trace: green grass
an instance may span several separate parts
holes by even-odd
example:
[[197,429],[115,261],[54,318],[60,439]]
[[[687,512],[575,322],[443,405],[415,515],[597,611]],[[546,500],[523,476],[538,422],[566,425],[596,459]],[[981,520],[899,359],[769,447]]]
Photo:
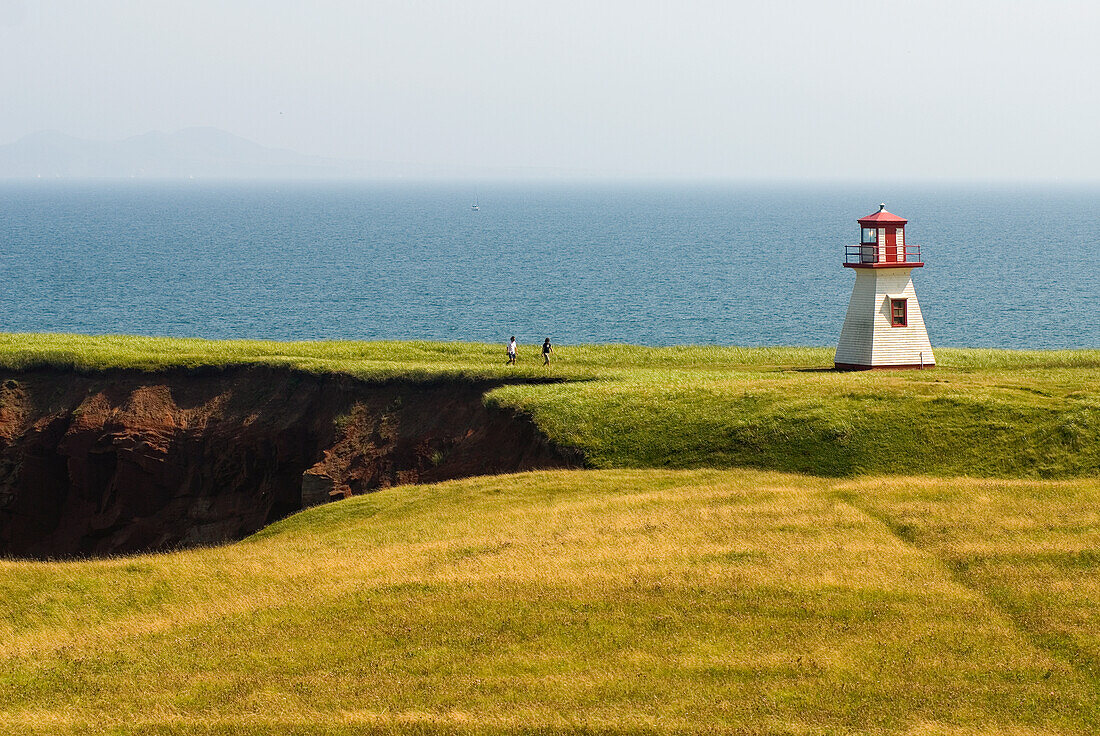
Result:
[[[531,363],[513,369],[504,367],[503,348],[471,343],[407,342],[376,342],[372,343],[329,341],[278,342],[245,340],[210,340],[107,335],[95,336],[56,334],[20,334],[0,333],[0,367],[21,370],[40,368],[68,368],[87,372],[120,369],[144,371],[186,370],[254,365],[269,365],[316,373],[345,373],[369,380],[406,379],[411,380],[458,379],[530,379],[546,376]],[[574,371],[569,375],[583,377],[584,371]]]
[[1100,474],[1100,371],[1096,368],[939,368],[932,371],[847,373],[736,369],[722,371],[645,369],[621,373],[612,379],[576,384],[501,387],[488,395],[490,400],[528,412],[555,442],[582,448],[595,467],[757,467],[832,476],[884,473],[1018,477],[1074,477]]
[[938,368],[927,371],[844,373],[830,372],[833,350],[825,348],[558,346],[551,370],[542,369],[536,346],[522,346],[517,368],[504,366],[503,346],[463,343],[399,342],[307,342],[215,341],[115,336],[33,335],[0,334],[0,368],[61,367],[89,371],[123,368],[149,371],[264,364],[307,371],[348,373],[366,380],[476,380],[506,384],[487,393],[487,402],[524,411],[557,443],[581,449],[592,467],[752,467],[842,477],[871,473],[1051,478],[1086,477],[1100,475],[1100,350],[1053,351],[937,350]]
[[480,381],[491,387],[485,401],[527,412],[556,442],[581,448],[594,466],[656,468],[534,473],[391,489],[296,514],[240,544],[163,555],[58,563],[0,561],[0,734],[638,733],[1047,735],[1100,732],[1100,350],[1027,352],[940,349],[935,371],[834,374],[831,349],[559,346],[551,372],[541,369],[533,345],[521,348],[519,367],[506,368],[501,346],[432,343],[274,342],[0,334],[0,367],[189,372],[230,366],[273,365],[320,373],[346,373],[370,381]]
[[1100,729],[1100,559],[1097,555],[1100,482],[898,479],[829,480],[755,471],[615,471],[536,472],[387,490],[303,512],[235,546],[83,563],[0,562],[0,732],[15,734],[156,733],[242,734],[547,732],[809,734],[1091,734]]

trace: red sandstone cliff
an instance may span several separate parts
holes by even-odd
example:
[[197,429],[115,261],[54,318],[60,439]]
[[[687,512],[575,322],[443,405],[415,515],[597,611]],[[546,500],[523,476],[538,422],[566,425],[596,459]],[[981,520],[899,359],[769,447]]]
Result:
[[159,550],[236,540],[302,507],[399,483],[426,482],[472,475],[580,465],[579,455],[553,447],[530,421],[511,412],[486,407],[481,399],[489,386],[463,382],[366,384],[344,376],[320,376],[260,367],[205,373],[139,374],[130,371],[88,376],[58,370],[0,375],[0,556],[54,557]]

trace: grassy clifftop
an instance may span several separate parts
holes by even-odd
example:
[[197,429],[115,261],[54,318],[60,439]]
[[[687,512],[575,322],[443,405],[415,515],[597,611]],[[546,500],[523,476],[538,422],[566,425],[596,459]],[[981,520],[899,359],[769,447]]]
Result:
[[937,350],[938,368],[927,371],[840,373],[830,371],[833,350],[824,348],[643,347],[639,346],[557,346],[551,371],[542,368],[537,346],[521,346],[519,366],[505,367],[502,346],[464,343],[396,342],[276,342],[56,335],[0,335],[0,368],[58,367],[91,370],[118,368],[156,370],[263,364],[317,372],[347,373],[367,380],[486,380],[508,384],[489,392],[487,402],[524,411],[557,443],[581,449],[594,467],[754,467],[833,476],[884,473],[1010,477],[1080,477],[1100,474],[1100,350],[1054,351]]
[[489,393],[490,400],[529,412],[557,443],[584,448],[590,463],[598,467],[757,467],[831,476],[886,473],[1020,477],[1074,477],[1100,474],[1100,369],[1094,365],[1051,365],[1046,355],[1012,364],[1019,356],[991,356],[991,367],[981,367],[982,353],[944,350],[941,367],[927,371],[844,373],[736,364],[725,368],[652,368],[623,371],[613,378],[574,384],[505,386]]
[[[823,349],[559,347],[550,384],[529,347],[513,373],[497,346],[423,343],[269,343],[0,334],[0,368],[161,370],[263,364],[377,380],[476,380],[496,383],[484,400],[527,411],[554,440],[582,448],[593,465],[649,468],[530,473],[388,489],[297,514],[236,545],[161,555],[58,563],[0,561],[0,732],[13,734],[628,733],[1085,735],[1100,732],[1100,516],[1100,350],[1035,353],[941,349],[933,371],[842,374],[827,371],[833,352]],[[667,470],[709,465],[801,470],[806,476],[751,469]],[[1071,477],[1067,480],[1007,479],[1042,475]]]
[[[504,366],[504,345],[461,342],[406,341],[305,341],[215,340],[114,335],[0,333],[0,368],[56,367],[95,371],[117,368],[148,371],[246,365],[275,365],[315,372],[341,372],[367,379],[461,377],[475,379],[544,378],[548,375],[560,379],[611,378],[627,379],[654,370],[726,371],[741,368],[755,371],[818,370],[832,368],[832,348],[680,346],[654,348],[619,344],[601,345],[555,346],[554,365],[549,373],[541,366],[540,345],[521,345],[517,367]],[[1067,369],[1100,370],[1100,349],[1045,351],[940,348],[936,352],[941,365],[953,370],[1042,370]]]
[[26,734],[141,733],[272,734],[407,732],[712,732],[756,734],[1090,734],[1099,730],[1100,580],[1095,554],[1100,487],[1094,479],[1065,482],[872,478],[842,482],[755,471],[649,471],[547,472],[390,489],[298,514],[237,545],[158,556],[57,564],[0,562],[0,732]]

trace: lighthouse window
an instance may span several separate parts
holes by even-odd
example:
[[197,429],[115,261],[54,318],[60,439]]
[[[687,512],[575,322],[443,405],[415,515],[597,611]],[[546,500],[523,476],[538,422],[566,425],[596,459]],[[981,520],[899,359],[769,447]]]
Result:
[[907,299],[891,299],[891,325],[895,327],[903,327],[907,326]]
[[861,244],[877,244],[877,230],[873,228],[862,228],[862,233]]

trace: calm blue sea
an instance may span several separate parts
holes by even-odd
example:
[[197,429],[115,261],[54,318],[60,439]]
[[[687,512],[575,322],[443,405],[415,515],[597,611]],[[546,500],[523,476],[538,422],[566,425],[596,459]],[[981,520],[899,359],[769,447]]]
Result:
[[381,184],[7,184],[0,187],[0,331],[49,331],[272,339],[423,339],[503,342],[512,334],[529,343],[550,335],[557,343],[625,342],[647,344],[835,345],[855,276],[842,266],[844,245],[857,240],[856,218],[872,213],[883,200],[889,210],[910,220],[906,240],[921,245],[926,266],[913,274],[933,345],[1038,348],[1100,347],[1100,187],[1080,187],[665,185],[494,184],[490,185]]

